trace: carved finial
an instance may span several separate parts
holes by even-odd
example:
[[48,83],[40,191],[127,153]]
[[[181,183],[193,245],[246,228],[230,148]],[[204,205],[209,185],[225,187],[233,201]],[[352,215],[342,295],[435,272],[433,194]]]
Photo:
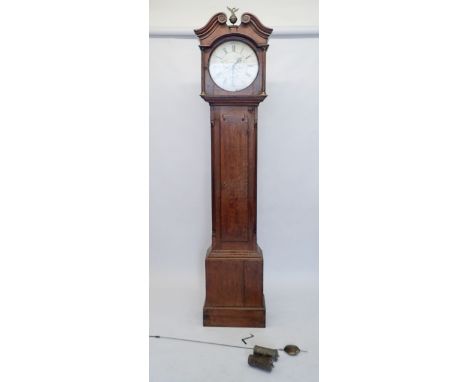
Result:
[[232,7],[234,8],[227,7],[227,9],[231,12],[231,16],[229,17],[229,21],[233,24],[235,24],[237,21],[237,16],[234,14],[240,9]]

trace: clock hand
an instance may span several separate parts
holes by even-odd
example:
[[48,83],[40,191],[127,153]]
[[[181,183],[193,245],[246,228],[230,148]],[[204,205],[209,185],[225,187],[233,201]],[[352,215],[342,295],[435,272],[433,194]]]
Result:
[[232,64],[231,71],[232,69],[231,80],[231,81],[234,86],[234,70],[237,64],[242,61],[242,57],[239,57],[233,65]]
[[233,68],[240,62],[242,61],[242,57],[239,57],[233,65]]
[[240,57],[232,64],[230,69],[233,70],[234,70],[235,66],[242,60],[242,57]]

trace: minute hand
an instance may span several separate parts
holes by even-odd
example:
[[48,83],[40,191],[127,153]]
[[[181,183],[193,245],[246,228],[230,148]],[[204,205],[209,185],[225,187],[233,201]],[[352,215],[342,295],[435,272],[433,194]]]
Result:
[[232,70],[234,70],[235,66],[242,61],[242,57],[239,57],[236,61],[232,66]]
[[242,59],[242,57],[239,57],[236,61],[232,66],[231,71],[231,81],[234,87],[234,71],[235,67]]

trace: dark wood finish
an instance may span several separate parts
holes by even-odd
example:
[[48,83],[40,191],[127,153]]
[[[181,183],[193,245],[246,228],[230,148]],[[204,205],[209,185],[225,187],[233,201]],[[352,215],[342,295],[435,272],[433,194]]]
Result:
[[205,306],[214,307],[261,307],[263,303],[263,260],[261,248],[257,247],[256,251],[216,251],[211,248],[209,248],[205,262],[206,284],[206,297]]
[[240,110],[232,109],[229,114],[221,112],[219,125],[220,129],[223,133],[220,136],[220,202],[220,219],[221,227],[220,234],[222,242],[245,242],[249,241],[249,214],[248,165],[249,156],[248,154],[249,142],[248,119],[244,113]]
[[[241,18],[241,24],[238,26],[228,26],[226,22],[228,17],[223,13],[218,13],[212,17],[208,23],[202,28],[195,30],[195,34],[200,38],[200,48],[202,52],[201,64],[202,68],[201,83],[202,84],[201,95],[204,99],[211,103],[219,104],[223,102],[227,104],[231,103],[237,105],[244,103],[257,106],[266,96],[265,87],[266,51],[268,48],[268,37],[272,33],[272,29],[266,27],[259,21],[257,17],[249,13],[244,13]],[[245,89],[234,92],[224,90],[217,86],[211,78],[208,69],[208,64],[211,52],[226,40],[239,40],[249,45],[257,54],[259,65],[259,72],[254,82]]]
[[[205,262],[206,280],[206,298],[204,307],[203,324],[209,326],[265,327],[265,306],[263,292],[263,256],[256,239],[257,195],[257,106],[266,98],[265,85],[266,51],[268,47],[268,38],[273,30],[262,25],[254,15],[246,13],[241,16],[241,24],[237,26],[227,26],[227,16],[223,13],[218,13],[202,28],[194,31],[200,40],[201,58],[201,97],[210,104],[212,156],[212,244],[208,251]],[[249,45],[257,55],[259,66],[258,74],[254,81],[245,89],[233,92],[223,90],[214,83],[209,74],[209,59],[212,51],[220,44],[229,40],[239,40]]]
[[203,322],[204,326],[229,327],[266,327],[265,314],[265,307],[264,304],[259,307],[215,307],[205,306],[203,312]]

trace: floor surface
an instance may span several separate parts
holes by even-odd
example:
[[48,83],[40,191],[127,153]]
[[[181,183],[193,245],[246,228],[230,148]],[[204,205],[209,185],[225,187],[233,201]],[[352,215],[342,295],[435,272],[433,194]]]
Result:
[[202,326],[202,308],[204,301],[204,283],[199,280],[188,281],[185,277],[166,277],[151,271],[150,280],[150,335],[157,335],[193,339],[243,346],[241,339],[253,334],[254,338],[247,340],[247,346],[258,345],[275,348],[281,348],[288,344],[294,344],[307,351],[293,357],[280,352],[280,357],[271,373],[250,367],[246,361],[251,350],[224,347],[162,339],[150,339],[150,382],[209,382],[213,381],[234,382],[266,381],[311,382],[318,382],[318,279],[312,274],[305,274],[300,277],[294,277],[292,282],[283,276],[270,277],[274,282],[265,282],[264,288],[267,312],[267,328],[206,328]]

